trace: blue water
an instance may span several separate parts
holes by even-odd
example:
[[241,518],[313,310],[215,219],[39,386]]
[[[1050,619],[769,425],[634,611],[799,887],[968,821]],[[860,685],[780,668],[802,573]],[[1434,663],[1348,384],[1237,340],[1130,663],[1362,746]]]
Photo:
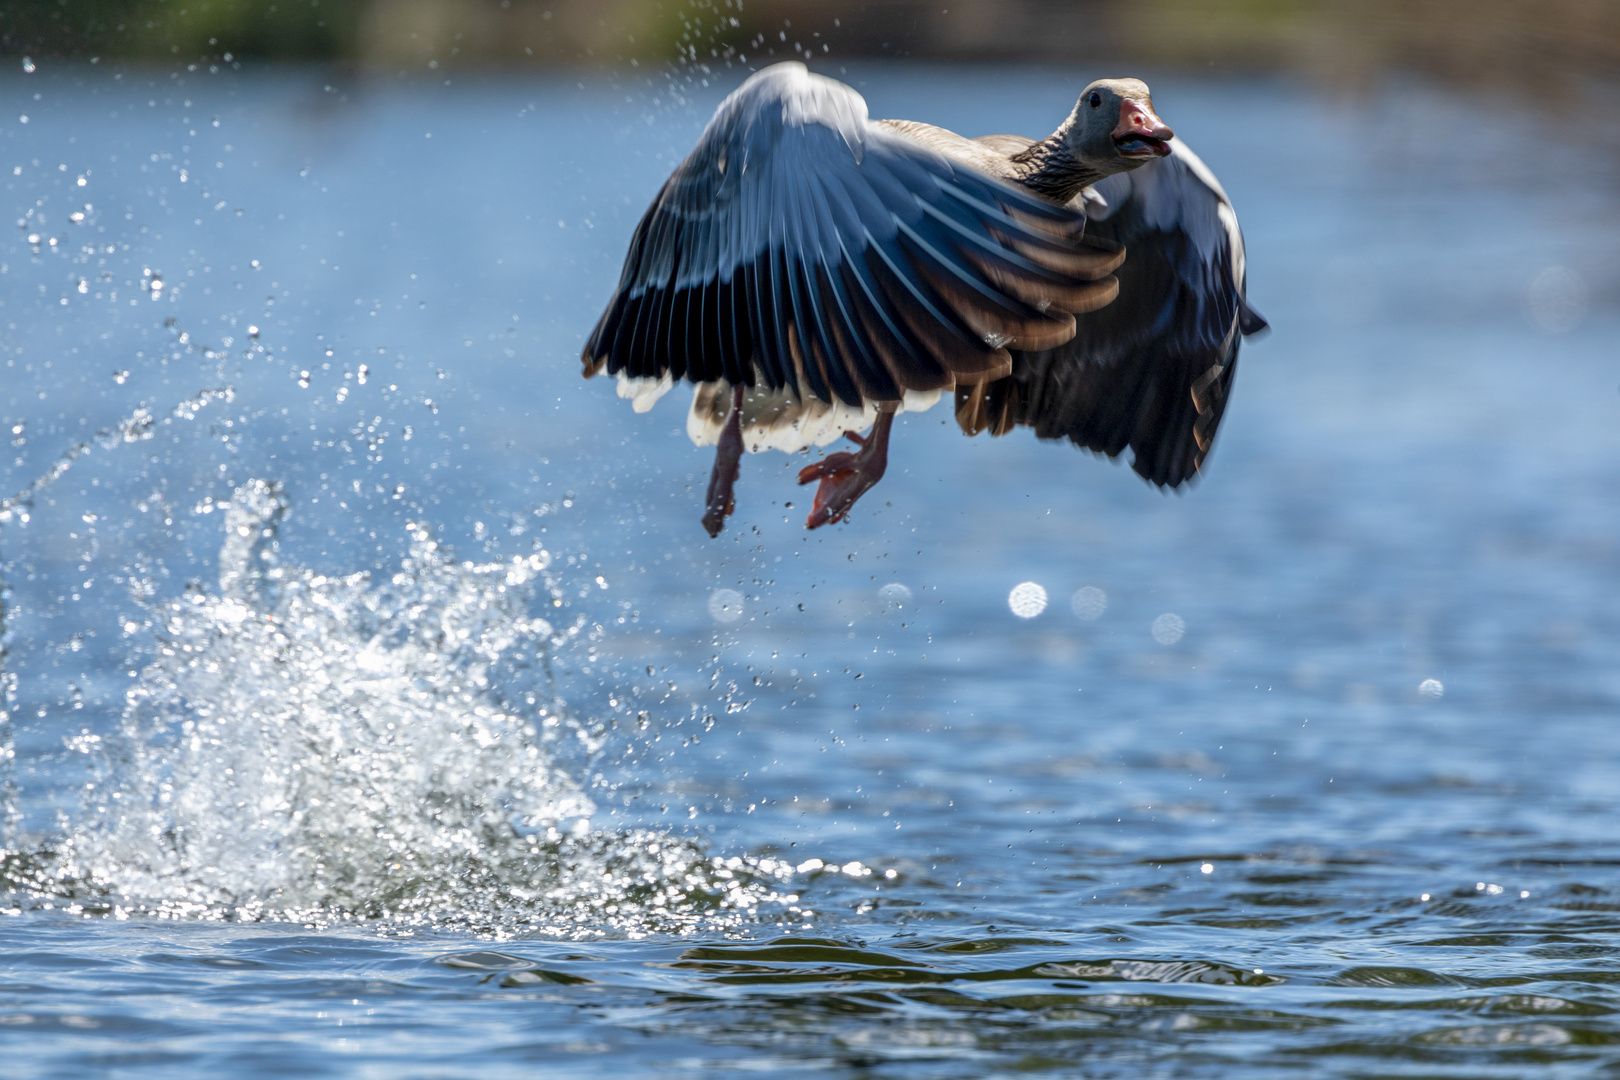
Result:
[[[1397,84],[1348,100],[1282,82],[1153,78],[1159,112],[1223,177],[1249,236],[1251,297],[1275,330],[1248,348],[1207,478],[1185,495],[1161,496],[1124,468],[1025,435],[964,440],[943,410],[900,418],[888,475],[844,525],[805,534],[797,458],[745,460],[731,529],[711,542],[697,523],[710,459],[685,439],[682,393],[641,417],[576,365],[638,214],[725,89],[700,78],[360,80],[317,70],[171,71],[45,65],[1,79],[0,180],[17,226],[0,240],[0,498],[25,489],[79,442],[91,447],[0,525],[0,569],[10,590],[17,792],[0,941],[0,1026],[13,1075],[709,1076],[732,1071],[853,1076],[1585,1076],[1620,1068],[1619,818],[1620,323],[1619,186],[1613,148],[1573,140],[1528,157],[1542,118],[1514,102]],[[1084,75],[998,68],[851,67],[875,115],[921,118],[969,133],[1049,131]],[[1014,616],[1008,595],[1031,581],[1049,598],[1035,618]]]

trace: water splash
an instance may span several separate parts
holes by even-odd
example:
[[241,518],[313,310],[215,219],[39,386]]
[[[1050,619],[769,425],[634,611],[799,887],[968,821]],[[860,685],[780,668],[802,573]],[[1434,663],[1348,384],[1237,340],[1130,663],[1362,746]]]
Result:
[[14,842],[19,830],[21,819],[20,793],[16,784],[15,716],[19,681],[10,666],[10,648],[13,638],[8,621],[12,593],[0,575],[0,844],[8,846]]
[[[23,489],[0,501],[0,527],[12,523],[27,525],[37,497],[71,470],[77,461],[96,449],[109,449],[153,439],[159,420],[144,403],[127,416],[70,447]],[[0,574],[0,843],[9,847],[16,842],[22,818],[20,793],[15,776],[15,712],[19,679],[10,666],[11,632],[8,621],[11,594]],[[174,405],[160,422],[167,424],[179,420],[192,421],[202,409],[217,401],[232,402],[235,398],[234,388],[227,385],[204,389]],[[22,445],[25,421],[13,426],[13,445]],[[189,336],[180,331],[179,341],[189,343]],[[166,325],[175,327],[172,318]]]
[[84,816],[49,850],[10,859],[0,870],[28,895],[67,897],[82,909],[210,918],[379,919],[398,925],[455,924],[489,931],[672,928],[753,917],[762,906],[795,911],[796,896],[775,891],[793,868],[768,859],[710,859],[685,839],[650,830],[593,830],[596,804],[557,763],[560,749],[595,737],[567,715],[550,684],[549,655],[573,634],[527,612],[539,589],[551,590],[546,552],[483,563],[460,561],[423,526],[411,526],[410,549],[390,579],[375,584],[367,574],[332,577],[283,563],[277,533],[290,505],[279,485],[255,480],[239,488],[226,506],[217,592],[194,588],[149,612],[154,654],[127,699],[118,734],[106,740],[86,734],[70,744],[102,763],[85,792]]
[[[97,449],[111,449],[122,445],[150,440],[160,419],[146,407],[141,406],[115,424],[72,446],[58,457],[42,474],[17,493],[0,501],[0,525],[16,522],[26,524],[35,498],[71,470],[79,459]],[[176,420],[193,420],[201,409],[216,401],[233,402],[235,397],[234,387],[222,386],[202,390],[174,405],[162,419],[165,424]]]

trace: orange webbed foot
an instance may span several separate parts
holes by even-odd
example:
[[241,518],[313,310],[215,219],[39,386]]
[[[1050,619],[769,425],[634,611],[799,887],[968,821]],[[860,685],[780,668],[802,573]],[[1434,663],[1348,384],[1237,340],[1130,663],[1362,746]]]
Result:
[[886,469],[886,456],[889,430],[893,417],[892,413],[880,411],[870,439],[848,430],[844,434],[862,448],[858,452],[838,451],[800,471],[799,484],[820,480],[806,524],[808,530],[843,520],[856,501],[882,478]]

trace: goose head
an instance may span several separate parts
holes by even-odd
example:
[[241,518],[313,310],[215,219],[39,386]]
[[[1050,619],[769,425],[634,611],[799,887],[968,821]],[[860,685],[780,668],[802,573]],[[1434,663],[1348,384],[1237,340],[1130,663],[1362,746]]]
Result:
[[1153,158],[1164,157],[1171,152],[1168,144],[1175,134],[1155,113],[1147,84],[1135,79],[1100,79],[1087,86],[1081,94],[1070,119],[1066,139],[1070,153],[1081,162],[1104,175],[1130,170]]

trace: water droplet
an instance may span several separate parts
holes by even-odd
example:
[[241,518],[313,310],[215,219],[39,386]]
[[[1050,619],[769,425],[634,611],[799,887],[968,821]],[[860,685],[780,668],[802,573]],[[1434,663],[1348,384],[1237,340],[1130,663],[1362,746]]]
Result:
[[1107,593],[1097,586],[1086,586],[1076,591],[1071,600],[1071,607],[1075,615],[1081,619],[1088,621],[1098,619],[1107,609]]
[[121,369],[113,371],[113,378],[118,385],[124,384],[130,376],[130,371]]
[[1152,624],[1151,631],[1154,640],[1161,645],[1172,645],[1180,641],[1185,634],[1186,626],[1185,622],[1179,615],[1172,613],[1164,613],[1157,617]]
[[1442,681],[1430,678],[1422,681],[1418,688],[1419,695],[1424,698],[1434,700],[1440,699],[1445,693]]
[[21,62],[22,71],[26,74],[32,74],[37,70],[35,62],[30,57],[24,56]]
[[1013,614],[1021,618],[1030,619],[1040,615],[1046,608],[1048,601],[1048,595],[1044,587],[1032,581],[1017,584],[1009,593],[1008,604]]
[[731,623],[742,619],[744,596],[734,589],[722,588],[714,591],[707,602],[708,611],[715,620],[724,623]]
[[1207,875],[1213,873],[1215,868],[1213,864],[1206,862],[1201,864],[1200,868],[1200,872]]

